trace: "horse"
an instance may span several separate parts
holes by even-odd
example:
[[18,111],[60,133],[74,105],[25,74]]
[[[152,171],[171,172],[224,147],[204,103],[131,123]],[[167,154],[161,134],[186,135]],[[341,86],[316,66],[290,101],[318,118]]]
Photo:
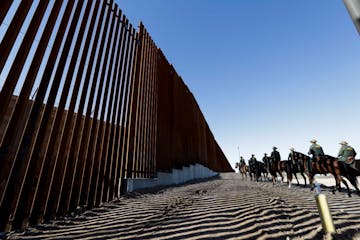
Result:
[[[337,160],[339,162],[341,173],[341,175],[348,179],[352,185],[353,185],[356,190],[358,195],[360,195],[360,191],[358,187],[358,182],[356,177],[359,176],[360,176],[360,160],[356,159],[351,159],[353,160],[345,162]],[[340,182],[338,187],[341,191],[341,184]]]
[[264,179],[267,179],[268,175],[268,173],[265,163],[264,163],[260,161],[258,161],[258,171],[261,177],[261,179],[263,175]]
[[249,166],[245,165],[247,164],[242,164],[242,166],[240,166],[240,171],[242,175],[242,179],[244,179],[244,175],[246,180],[247,178],[247,174],[249,171]]
[[261,177],[261,166],[259,161],[255,160],[254,162],[249,161],[249,174],[252,181],[256,181],[258,182]]
[[349,198],[351,195],[351,191],[349,187],[347,182],[342,178],[342,176],[348,179],[350,183],[354,186],[358,194],[360,194],[358,187],[358,183],[356,177],[360,175],[360,171],[357,170],[351,167],[347,164],[341,161],[334,157],[327,155],[323,156],[320,161],[311,161],[310,157],[302,153],[298,153],[299,160],[303,163],[306,172],[309,178],[309,182],[311,186],[311,190],[315,189],[314,188],[314,176],[317,174],[324,174],[329,173],[333,175],[335,179],[336,185],[334,186],[333,193],[335,193],[336,189],[341,192],[341,181],[346,186]]
[[269,167],[269,172],[272,177],[272,181],[274,185],[275,184],[277,177],[277,175],[278,173],[281,178],[281,182],[283,182],[284,178],[283,174],[282,173],[285,169],[286,171],[286,165],[285,161],[275,161],[272,157],[268,157]]
[[353,165],[354,168],[360,171],[360,159],[355,159],[351,162],[348,162],[352,165]]
[[268,156],[264,156],[262,160],[263,160],[263,169],[262,171],[264,175],[265,180],[266,179],[268,179],[269,171],[269,164],[270,158]]
[[255,181],[256,179],[256,182],[258,178],[257,173],[257,161],[253,162],[249,161],[249,171],[250,179],[251,181]]
[[300,161],[299,157],[299,153],[294,151],[293,156],[293,160],[295,161],[288,164],[289,168],[287,171],[289,171],[290,178],[292,179],[292,175],[293,173],[297,182],[297,185],[300,185],[299,181],[297,177],[297,173],[300,173],[304,180],[304,186],[308,185],[307,184],[306,178],[304,174],[305,170],[305,166],[303,163],[303,161]]
[[250,176],[251,180],[257,181],[258,183],[259,179],[261,181],[263,181],[263,179],[262,177],[263,175],[265,180],[267,176],[265,175],[268,173],[266,169],[265,164],[263,162],[259,161],[256,160],[255,163],[249,163],[250,171]]
[[241,173],[242,177],[243,180],[245,176],[245,179],[247,179],[247,173],[249,170],[247,165],[243,163],[244,164],[241,164],[237,162],[236,161],[235,168],[239,168],[239,173]]

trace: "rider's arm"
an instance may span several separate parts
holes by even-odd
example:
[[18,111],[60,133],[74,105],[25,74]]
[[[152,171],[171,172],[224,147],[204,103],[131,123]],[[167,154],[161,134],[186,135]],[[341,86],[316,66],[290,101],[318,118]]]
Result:
[[338,157],[342,156],[344,152],[344,148],[342,147],[341,147],[338,154]]
[[313,155],[314,153],[314,152],[312,145],[309,149],[308,154],[309,155]]

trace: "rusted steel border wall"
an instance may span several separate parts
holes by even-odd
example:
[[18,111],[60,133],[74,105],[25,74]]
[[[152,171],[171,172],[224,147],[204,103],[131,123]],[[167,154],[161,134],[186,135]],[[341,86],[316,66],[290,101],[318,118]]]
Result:
[[0,21],[4,34],[0,40],[0,225],[0,231],[21,228],[65,215],[80,206],[90,208],[119,197],[124,187],[123,180],[127,178],[154,178],[157,171],[166,171],[193,163],[200,163],[216,171],[233,171],[216,142],[192,94],[155,44],[141,23],[137,32],[112,0],[75,1],[71,0],[39,1],[20,1],[0,1]]
[[160,49],[158,52],[158,95],[157,134],[156,159],[157,169],[161,171],[169,171],[173,168],[179,168],[192,164],[199,163],[215,171],[222,172],[233,171],[230,165],[215,139],[193,95],[173,67],[167,60]]

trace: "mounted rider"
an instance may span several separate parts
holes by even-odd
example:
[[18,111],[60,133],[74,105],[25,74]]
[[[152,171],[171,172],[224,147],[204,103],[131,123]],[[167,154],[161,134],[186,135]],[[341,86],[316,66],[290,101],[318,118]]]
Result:
[[251,158],[249,160],[249,165],[250,171],[254,171],[256,168],[257,163],[257,159],[256,159],[254,154],[252,154]]
[[244,166],[245,164],[246,166],[245,160],[241,155],[240,159],[240,163],[239,161],[240,168]]
[[263,156],[262,160],[265,166],[266,171],[269,172],[270,160],[267,155],[267,153],[264,153],[264,158]]
[[280,154],[277,150],[277,146],[276,148],[274,145],[273,150],[271,154],[271,156],[273,163],[275,163],[277,169],[279,168],[278,165],[281,160],[281,158]]
[[295,154],[295,149],[292,147],[290,147],[289,151],[290,149],[290,152],[288,158],[288,165],[290,169],[288,170],[291,170],[295,167],[293,166],[297,166],[297,160],[295,155],[296,153]]
[[346,141],[342,141],[339,143],[341,146],[341,147],[338,154],[338,160],[346,163],[347,164],[351,164],[354,162],[356,154],[356,152],[353,147],[351,147]]
[[[308,154],[311,155],[312,155],[312,162],[314,163],[318,163],[321,167],[321,163],[323,162],[325,156],[324,152],[322,148],[318,143],[317,145],[317,140],[313,139],[309,142],[313,144],[310,146]],[[308,169],[311,169],[311,165],[312,164],[308,163]],[[325,171],[326,171],[326,169],[322,169]]]

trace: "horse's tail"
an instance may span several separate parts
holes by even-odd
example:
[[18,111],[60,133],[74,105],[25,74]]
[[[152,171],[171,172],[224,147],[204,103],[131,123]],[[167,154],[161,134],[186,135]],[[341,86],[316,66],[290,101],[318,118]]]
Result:
[[[346,176],[346,177],[354,187],[358,188],[358,182],[357,177],[359,174],[359,172],[355,169],[349,166],[346,163],[339,161],[338,162],[341,172],[344,172],[340,175]],[[343,174],[344,173],[346,174]]]

